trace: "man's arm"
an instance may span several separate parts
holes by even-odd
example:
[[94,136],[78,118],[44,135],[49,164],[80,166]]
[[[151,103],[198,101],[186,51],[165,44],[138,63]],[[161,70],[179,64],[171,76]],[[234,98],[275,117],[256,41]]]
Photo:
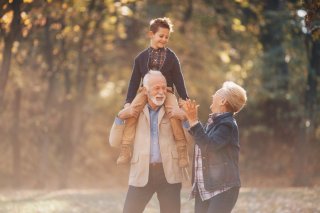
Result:
[[124,121],[117,117],[116,117],[114,122],[110,131],[109,140],[109,142],[112,147],[116,147],[120,146],[123,134],[124,126]]

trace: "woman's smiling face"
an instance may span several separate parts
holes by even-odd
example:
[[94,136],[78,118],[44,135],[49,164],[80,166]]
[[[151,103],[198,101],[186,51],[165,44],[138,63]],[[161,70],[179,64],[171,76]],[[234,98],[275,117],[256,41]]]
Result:
[[223,106],[225,105],[226,101],[226,100],[222,95],[220,89],[216,93],[212,95],[212,102],[210,106],[210,109],[212,113],[216,113],[223,112],[222,107]]

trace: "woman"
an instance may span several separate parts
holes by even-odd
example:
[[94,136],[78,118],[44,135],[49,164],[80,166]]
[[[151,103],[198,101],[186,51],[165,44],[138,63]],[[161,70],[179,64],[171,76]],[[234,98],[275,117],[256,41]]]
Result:
[[238,163],[239,159],[239,138],[238,127],[234,115],[240,111],[245,104],[247,99],[245,90],[240,86],[233,82],[227,81],[223,85],[212,97],[212,103],[210,107],[212,113],[209,116],[208,122],[204,127],[198,120],[198,106],[195,101],[188,100],[182,104],[190,126],[189,133],[193,136],[195,143],[193,169],[192,182],[193,184],[191,198],[195,198],[195,212],[198,213],[210,212],[229,213],[235,205],[238,197],[240,185],[240,179]]

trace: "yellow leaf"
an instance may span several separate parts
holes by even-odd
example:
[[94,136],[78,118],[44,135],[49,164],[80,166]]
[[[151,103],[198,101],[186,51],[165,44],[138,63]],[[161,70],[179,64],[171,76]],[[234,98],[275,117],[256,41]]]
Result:
[[231,60],[229,56],[226,52],[223,51],[219,53],[220,58],[222,62],[226,63],[230,63]]

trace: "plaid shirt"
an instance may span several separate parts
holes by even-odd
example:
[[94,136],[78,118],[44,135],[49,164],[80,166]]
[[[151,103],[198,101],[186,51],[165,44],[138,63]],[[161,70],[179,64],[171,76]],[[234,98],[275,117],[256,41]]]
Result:
[[[196,143],[195,148],[195,154],[194,158],[195,162],[195,169],[194,167],[195,177],[194,182],[192,187],[192,191],[190,195],[189,199],[193,199],[196,195],[198,191],[202,201],[203,201],[207,200],[221,193],[226,191],[232,187],[228,187],[220,190],[212,191],[207,191],[204,186],[203,170],[202,159],[201,151],[198,145]],[[214,122],[214,118],[220,115],[225,114],[223,113],[218,113],[216,114],[210,114],[209,117],[208,121],[207,126],[213,122]]]
[[165,48],[153,49],[151,46],[149,49],[149,63],[148,65],[150,70],[158,70],[160,71],[164,63],[166,55],[166,50]]

